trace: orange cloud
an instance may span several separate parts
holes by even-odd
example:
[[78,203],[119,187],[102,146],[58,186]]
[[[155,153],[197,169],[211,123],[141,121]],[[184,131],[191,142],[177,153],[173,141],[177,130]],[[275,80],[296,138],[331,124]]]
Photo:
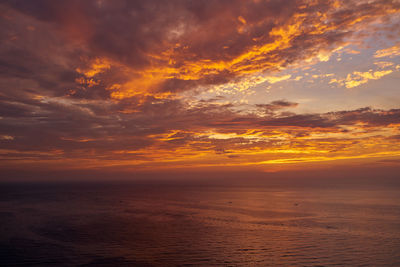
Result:
[[[197,21],[195,25],[191,19],[175,21],[164,31],[180,31],[172,37],[165,38],[160,34],[159,45],[150,45],[140,52],[135,50],[137,54],[124,47],[121,51],[115,51],[115,55],[102,50],[103,56],[97,57],[85,68],[76,68],[77,72],[88,78],[102,76],[112,98],[120,100],[140,95],[161,98],[172,97],[177,93],[196,88],[201,85],[205,87],[212,85],[221,86],[235,84],[243,90],[255,83],[250,80],[262,80],[272,82],[280,81],[268,75],[260,74],[266,71],[281,70],[298,61],[316,59],[320,61],[327,61],[340,44],[345,42],[344,38],[366,29],[372,23],[399,12],[399,8],[393,3],[377,1],[370,3],[349,3],[342,1],[316,1],[312,3],[306,2],[302,5],[295,6],[284,16],[278,15],[262,16],[251,19],[245,14],[236,14],[234,10],[229,10],[218,17],[213,17],[208,21]],[[356,81],[350,78],[344,83],[349,89],[381,76],[381,73],[375,73]],[[394,56],[396,47],[376,52],[376,57],[381,57],[390,53]],[[115,68],[119,78],[122,74],[124,82],[112,81],[111,68]],[[102,40],[97,43],[84,39],[90,45],[97,47],[107,40]],[[249,8],[245,2],[232,3],[245,10]],[[218,24],[223,24],[226,28],[224,32],[214,31]],[[253,8],[268,8],[268,3],[257,3]],[[228,43],[229,38],[237,39],[234,50]],[[175,8],[187,16],[187,11],[184,6]],[[101,74],[110,71],[109,77]],[[362,78],[364,74],[353,74]],[[135,59],[144,64],[136,64]],[[239,33],[235,30],[239,26]]]
[[400,45],[397,45],[384,49],[376,51],[374,57],[379,58],[385,57],[389,57],[400,56]]
[[373,71],[365,72],[353,72],[353,75],[348,75],[345,81],[345,84],[346,88],[352,88],[368,82],[370,80],[376,80],[381,78],[384,76],[389,74],[393,72],[392,70],[387,70],[383,71],[379,71],[371,72]]
[[[354,55],[358,52],[343,49],[346,45],[359,42],[373,31],[369,27],[378,23],[387,25],[399,12],[399,5],[392,1],[251,1],[231,0],[228,8],[224,1],[165,1],[162,6],[158,1],[103,1],[100,6],[97,1],[44,1],[37,9],[37,4],[16,0],[0,4],[12,19],[0,19],[6,42],[0,44],[2,74],[0,78],[2,89],[0,96],[0,166],[67,166],[71,168],[94,168],[106,166],[131,166],[136,169],[177,168],[211,166],[260,166],[289,163],[297,164],[310,162],[399,156],[400,114],[399,109],[376,109],[368,108],[322,113],[297,113],[298,102],[270,99],[265,104],[250,105],[243,99],[227,100],[224,96],[232,92],[246,92],[250,88],[263,83],[271,84],[293,80],[297,81],[308,75],[296,70],[290,74],[282,71],[294,66],[310,66],[318,61],[326,62],[342,49]],[[398,64],[389,64],[379,61],[376,69],[365,71],[350,71],[340,78],[338,74],[317,75],[310,71],[312,78],[330,78],[331,82],[352,88],[383,77],[398,69]],[[375,58],[396,56],[398,45],[375,52]],[[206,94],[211,91],[220,96],[210,100],[200,99],[198,92]],[[25,26],[32,25],[33,31]]]

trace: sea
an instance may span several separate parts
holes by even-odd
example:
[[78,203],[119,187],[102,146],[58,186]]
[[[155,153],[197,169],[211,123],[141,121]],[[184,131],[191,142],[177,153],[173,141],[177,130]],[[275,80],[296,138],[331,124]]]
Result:
[[0,266],[400,266],[400,188],[398,183],[388,183],[378,180],[373,183],[363,183],[362,179],[350,184],[334,181],[322,182],[322,178],[316,182],[305,182],[292,180],[280,183],[272,180],[253,182],[231,182],[227,179],[217,182],[185,181],[55,182],[9,182],[0,184]]

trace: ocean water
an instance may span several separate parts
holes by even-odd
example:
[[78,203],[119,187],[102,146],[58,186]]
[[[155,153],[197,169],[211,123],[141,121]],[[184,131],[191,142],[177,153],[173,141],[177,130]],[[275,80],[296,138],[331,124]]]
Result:
[[262,184],[232,184],[228,182],[216,184],[202,184],[174,182],[126,182],[122,183],[40,183],[0,184],[0,266],[213,266],[400,266],[400,189],[395,186],[368,186],[302,183]]

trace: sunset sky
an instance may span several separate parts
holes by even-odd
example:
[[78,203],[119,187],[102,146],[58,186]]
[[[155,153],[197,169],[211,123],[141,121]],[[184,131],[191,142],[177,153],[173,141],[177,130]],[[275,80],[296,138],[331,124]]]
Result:
[[199,170],[247,170],[269,172],[339,166],[351,168],[374,165],[389,169],[400,164],[400,1],[396,0],[296,0],[256,0],[130,1],[126,0],[60,1],[35,1],[5,0],[0,5],[0,171],[73,170],[123,170],[129,172]]

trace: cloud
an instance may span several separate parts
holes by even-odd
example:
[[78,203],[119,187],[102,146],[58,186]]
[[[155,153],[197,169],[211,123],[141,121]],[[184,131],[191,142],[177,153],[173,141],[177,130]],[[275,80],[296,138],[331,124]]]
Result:
[[384,49],[383,49],[376,51],[374,57],[378,58],[387,57],[391,57],[400,56],[400,44],[398,44],[391,47]]
[[384,68],[390,67],[394,65],[394,63],[392,62],[382,61],[378,61],[380,62],[374,62],[374,64],[378,66],[378,67],[383,69]]
[[277,111],[282,109],[289,108],[293,108],[298,106],[298,103],[286,101],[287,100],[277,100],[267,104],[256,104],[256,107],[263,110],[266,114],[272,114]]
[[[370,2],[348,1],[291,1],[283,3],[276,1],[182,1],[170,1],[161,3],[155,0],[130,2],[121,0],[111,1],[58,1],[56,5],[53,1],[43,0],[33,3],[21,0],[5,1],[5,8],[9,16],[6,23],[13,29],[7,36],[15,36],[16,40],[8,42],[15,44],[25,43],[24,51],[36,54],[40,51],[53,52],[52,50],[71,50],[71,52],[61,51],[56,58],[70,61],[69,71],[76,70],[75,76],[83,75],[92,79],[98,86],[87,86],[82,89],[82,82],[77,84],[73,94],[78,97],[108,96],[115,99],[121,99],[139,95],[153,95],[159,98],[171,97],[178,92],[190,90],[202,85],[216,85],[243,78],[262,72],[282,69],[293,63],[312,57],[318,57],[322,60],[326,60],[333,49],[344,42],[346,38],[365,28],[374,21],[385,19],[399,11],[398,2],[378,0]],[[36,42],[33,38],[26,40],[27,26],[34,30],[36,39],[45,37],[44,46],[32,48],[26,47]],[[271,76],[265,80],[272,83],[289,78]],[[23,58],[16,53],[10,61]],[[68,82],[75,81],[76,77],[69,77]],[[38,61],[44,61],[42,52]],[[17,19],[30,24],[18,23]],[[76,52],[76,56],[69,55]]]
[[355,71],[352,73],[347,74],[346,78],[333,78],[329,81],[329,85],[334,83],[338,84],[347,88],[353,88],[367,83],[371,80],[378,80],[385,76],[391,74],[395,69],[396,71],[396,67],[392,67],[392,69],[387,69],[387,67],[393,66],[393,64],[389,64],[386,62],[375,62],[378,64],[375,64],[381,68],[381,70],[371,70],[364,72],[359,71]]
[[[228,90],[246,91],[250,87],[264,83],[275,83],[289,80],[293,76],[279,72],[294,64],[317,58],[321,61],[327,60],[338,46],[346,44],[375,21],[388,21],[400,8],[395,1],[260,1],[154,1],[106,1],[34,1],[11,0],[0,3],[2,13],[0,20],[0,164],[69,164],[80,167],[112,166],[123,164],[146,168],[175,165],[259,164],[263,162],[276,160],[284,162],[299,156],[315,160],[323,153],[333,152],[332,157],[341,158],[399,152],[398,145],[391,136],[398,136],[399,110],[361,109],[327,113],[295,114],[297,103],[283,99],[256,105],[226,103],[224,99],[193,101],[199,92],[207,93],[210,89],[224,93]],[[388,75],[391,69],[381,70],[353,72],[339,82],[351,87]],[[376,52],[377,57],[387,55],[395,49]]]
[[353,72],[353,75],[348,75],[345,81],[345,84],[346,88],[351,88],[359,86],[359,85],[367,83],[370,80],[377,80],[393,72],[392,70],[384,70],[382,71],[378,71],[372,72],[374,71],[362,72],[356,72],[358,71]]
[[295,107],[299,104],[297,103],[291,102],[284,100],[278,100],[274,101],[269,104],[261,105],[256,105],[260,107],[265,107],[271,109],[278,109],[291,107]]
[[[314,114],[277,113],[281,109],[297,107],[297,103],[281,100],[255,107],[266,111],[261,114],[241,111],[236,105],[202,101],[190,107],[182,100],[148,98],[143,104],[133,98],[118,102],[110,102],[106,100],[95,100],[89,101],[65,96],[39,99],[19,98],[18,104],[14,98],[4,97],[0,99],[1,114],[0,135],[1,150],[0,158],[6,165],[15,160],[33,162],[65,160],[72,162],[76,165],[85,164],[89,166],[124,164],[146,167],[147,166],[175,164],[221,164],[221,157],[232,160],[232,164],[245,164],[263,162],[268,157],[289,159],[298,154],[313,156],[324,151],[332,153],[339,157],[347,157],[382,152],[383,147],[391,143],[390,150],[400,149],[396,140],[390,137],[399,135],[400,109],[382,110],[367,108],[354,110]],[[134,112],[126,112],[126,108],[134,108]]]

